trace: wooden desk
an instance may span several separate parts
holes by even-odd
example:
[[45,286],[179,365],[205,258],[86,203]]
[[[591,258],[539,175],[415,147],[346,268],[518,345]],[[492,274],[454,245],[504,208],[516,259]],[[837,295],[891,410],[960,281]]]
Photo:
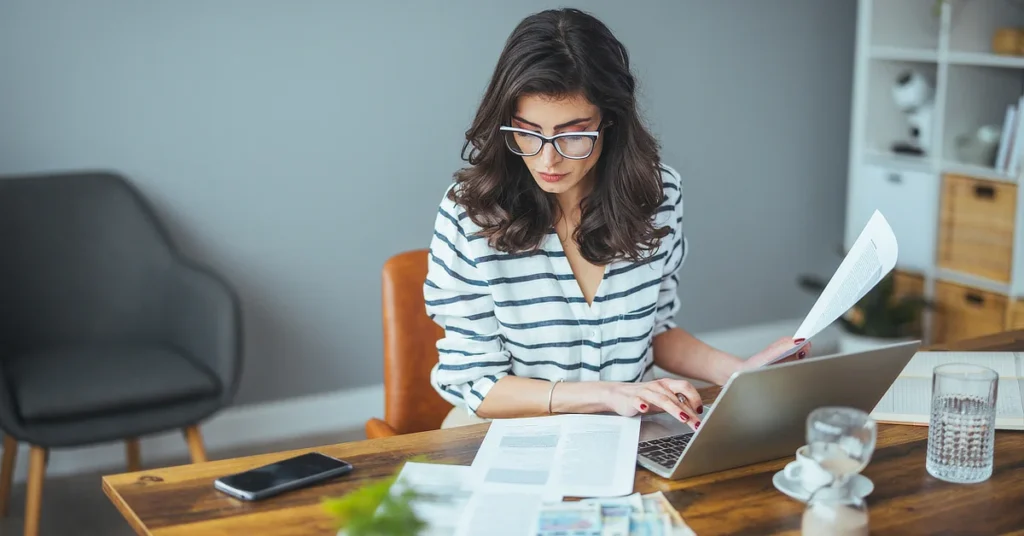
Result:
[[[470,464],[489,426],[485,424],[460,428],[175,467],[103,477],[103,490],[139,535],[161,536],[250,535],[281,536],[334,535],[333,523],[318,504],[322,497],[340,495],[367,481],[390,475],[402,461],[424,453],[431,462]],[[876,452],[864,474],[873,480],[876,490],[868,497],[872,534],[1024,534],[1024,432],[996,431],[994,476],[984,484],[956,485],[936,480],[925,471],[927,427],[880,425]],[[798,534],[804,505],[783,495],[772,486],[771,477],[791,459],[787,458],[679,481],[666,481],[638,467],[634,490],[644,493],[662,490],[697,534]],[[318,450],[353,462],[357,469],[350,476],[320,486],[285,494],[261,503],[245,503],[213,490],[213,479],[309,451]],[[1024,350],[1024,332],[1011,332],[944,348],[956,350]],[[701,390],[707,402],[714,400],[718,388]]]

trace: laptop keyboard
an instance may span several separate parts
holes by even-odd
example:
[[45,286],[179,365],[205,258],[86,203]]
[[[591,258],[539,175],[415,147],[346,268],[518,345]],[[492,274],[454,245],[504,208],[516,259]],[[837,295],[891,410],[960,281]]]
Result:
[[694,434],[692,432],[683,434],[659,438],[647,441],[640,442],[638,446],[638,454],[647,458],[658,464],[670,469],[675,466],[676,462],[681,456],[686,446]]

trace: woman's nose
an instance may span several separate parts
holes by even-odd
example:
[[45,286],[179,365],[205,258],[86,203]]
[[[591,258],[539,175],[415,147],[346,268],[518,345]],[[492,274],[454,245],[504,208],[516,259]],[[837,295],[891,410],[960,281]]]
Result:
[[541,158],[541,162],[547,169],[551,169],[556,164],[560,162],[562,158],[555,148],[553,144],[545,144],[541,151],[540,158]]

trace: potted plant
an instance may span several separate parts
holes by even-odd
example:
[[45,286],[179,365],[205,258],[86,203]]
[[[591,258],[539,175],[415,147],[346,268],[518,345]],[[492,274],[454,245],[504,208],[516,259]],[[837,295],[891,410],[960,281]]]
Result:
[[[418,491],[407,485],[402,485],[398,488],[393,487],[404,464],[391,475],[368,483],[340,497],[332,497],[322,500],[322,506],[335,521],[338,536],[418,536],[427,527],[427,523],[416,512],[414,502],[419,501],[443,501],[447,499],[428,493]],[[418,456],[407,461],[426,462],[426,457]]]
[[[929,302],[921,295],[905,292],[897,293],[895,287],[894,272],[890,272],[874,287],[853,306],[837,319],[837,323],[840,328],[839,345],[838,351],[842,353],[859,351],[904,340],[913,340],[921,337],[921,313],[929,306]],[[805,275],[799,277],[799,287],[819,294],[825,287],[827,282],[815,276]]]

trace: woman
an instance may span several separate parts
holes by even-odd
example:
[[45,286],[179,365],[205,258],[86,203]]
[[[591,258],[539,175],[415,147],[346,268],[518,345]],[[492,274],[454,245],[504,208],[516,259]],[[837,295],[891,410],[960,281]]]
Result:
[[800,342],[787,337],[747,360],[713,349],[673,323],[679,307],[676,276],[688,252],[682,228],[683,206],[681,180],[676,170],[660,163],[658,144],[640,121],[627,51],[602,22],[578,9],[548,10],[523,19],[508,39],[467,137],[463,155],[470,165],[458,172],[441,202],[430,247],[430,264],[424,288],[427,312],[446,332],[438,342],[439,362],[432,371],[433,387],[454,406],[443,427],[487,420],[558,413],[612,412],[627,416],[664,410],[697,429],[703,412],[700,396],[689,382],[679,379],[652,379],[654,365],[677,375],[722,384],[737,370],[762,365]]

